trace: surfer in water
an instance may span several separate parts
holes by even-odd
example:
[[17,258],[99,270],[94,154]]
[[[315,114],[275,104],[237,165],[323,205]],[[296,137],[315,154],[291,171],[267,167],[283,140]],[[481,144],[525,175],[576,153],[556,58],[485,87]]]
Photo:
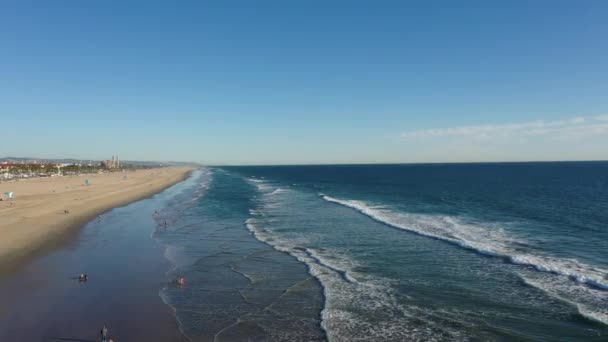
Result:
[[81,273],[78,278],[79,281],[82,282],[86,282],[88,279],[88,275],[87,275],[83,273]]

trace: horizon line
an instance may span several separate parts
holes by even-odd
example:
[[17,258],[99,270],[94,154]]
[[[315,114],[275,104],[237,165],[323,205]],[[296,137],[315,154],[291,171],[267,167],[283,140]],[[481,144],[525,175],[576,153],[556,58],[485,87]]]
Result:
[[454,164],[499,164],[532,163],[587,163],[608,162],[608,159],[599,159],[597,160],[533,160],[511,161],[473,161],[451,162],[394,162],[384,163],[380,162],[360,163],[307,163],[281,164],[209,164],[195,163],[207,167],[219,167],[260,166],[345,166],[368,165],[431,165]]
[[[136,162],[155,163],[170,164],[174,163],[178,164],[193,164],[198,166],[217,167],[246,166],[312,166],[367,165],[412,165],[447,164],[495,164],[518,163],[574,163],[579,162],[583,163],[604,162],[608,162],[608,159],[565,160],[536,160],[494,161],[453,161],[405,162],[364,162],[342,163],[317,163],[313,162],[309,163],[281,163],[253,164],[207,163],[191,161],[169,161],[147,160],[143,160],[125,159],[124,162]],[[5,157],[0,157],[0,159],[29,159],[56,160],[63,159],[67,160],[94,161],[100,161],[104,159],[78,158],[63,157],[55,158],[33,157],[25,157],[7,156]]]

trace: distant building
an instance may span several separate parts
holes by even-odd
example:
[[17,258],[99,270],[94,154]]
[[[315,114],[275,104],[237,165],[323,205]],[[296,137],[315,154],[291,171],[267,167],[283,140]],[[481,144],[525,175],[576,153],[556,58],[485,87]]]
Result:
[[120,168],[120,162],[118,158],[118,156],[112,156],[112,159],[110,160],[106,160],[101,162],[101,167],[107,169],[116,169]]
[[4,163],[0,164],[0,173],[8,173],[10,170],[11,166],[12,165],[7,163]]

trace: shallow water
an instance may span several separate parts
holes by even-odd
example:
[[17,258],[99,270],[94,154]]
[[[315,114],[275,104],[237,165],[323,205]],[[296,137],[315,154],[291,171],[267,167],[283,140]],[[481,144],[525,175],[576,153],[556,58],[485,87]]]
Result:
[[[547,340],[566,339],[574,341],[606,340],[608,334],[608,226],[608,163],[525,163],[516,164],[412,165],[261,167],[216,168],[213,172],[242,177],[255,192],[238,198],[251,209],[245,224],[257,239],[291,255],[307,267],[323,288],[325,300],[322,313],[322,326],[331,341],[381,340],[390,341],[415,340]],[[212,182],[222,183],[219,177]]]
[[239,340],[262,341],[277,340],[294,341],[312,341],[324,339],[324,333],[320,326],[320,312],[323,302],[322,292],[317,280],[307,272],[306,266],[288,255],[254,239],[245,227],[251,204],[247,199],[256,194],[244,179],[224,173],[219,170],[203,170],[192,186],[186,191],[172,200],[168,207],[157,214],[157,221],[168,226],[157,229],[154,236],[166,246],[166,255],[173,265],[166,277],[170,280],[183,276],[186,280],[186,286],[169,285],[162,288],[161,294],[164,300],[175,309],[184,333],[194,341],[228,341]]

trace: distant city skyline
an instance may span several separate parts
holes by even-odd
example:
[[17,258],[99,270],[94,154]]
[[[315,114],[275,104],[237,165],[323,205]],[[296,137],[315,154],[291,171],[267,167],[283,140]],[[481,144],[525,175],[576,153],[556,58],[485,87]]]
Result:
[[1,131],[0,156],[105,160],[118,150],[123,160],[196,162],[211,165],[260,164],[317,164],[608,160],[608,19],[608,1],[413,2],[401,1],[212,2],[186,1],[178,4],[135,2],[38,2],[3,3],[0,13],[0,46],[0,123]]

